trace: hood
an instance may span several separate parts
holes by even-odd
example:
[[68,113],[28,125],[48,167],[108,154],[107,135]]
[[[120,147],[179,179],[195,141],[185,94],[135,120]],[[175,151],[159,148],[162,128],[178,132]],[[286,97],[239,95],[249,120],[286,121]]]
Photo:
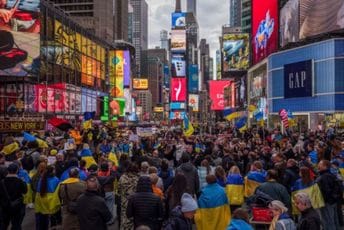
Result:
[[137,186],[137,192],[148,192],[152,193],[152,184],[150,178],[151,177],[145,176],[141,176],[138,181]]
[[181,206],[176,206],[176,207],[172,209],[171,214],[170,212],[171,217],[183,217],[183,214],[181,210]]
[[190,172],[194,170],[194,166],[189,162],[185,163],[184,163],[180,165],[180,169],[186,172]]
[[228,228],[226,229],[229,230],[253,230],[253,228],[247,223],[243,220],[239,219],[232,219],[230,224]]

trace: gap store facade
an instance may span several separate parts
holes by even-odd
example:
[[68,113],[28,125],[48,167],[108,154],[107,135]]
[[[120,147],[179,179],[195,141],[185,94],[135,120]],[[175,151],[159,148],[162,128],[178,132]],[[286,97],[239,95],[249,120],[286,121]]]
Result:
[[316,130],[317,129],[323,129],[331,125],[339,127],[343,126],[344,120],[344,38],[335,38],[275,53],[268,57],[268,77],[267,81],[268,95],[268,108],[269,114],[268,127],[276,127],[280,125],[280,120],[278,113],[282,108],[292,112],[299,128]]

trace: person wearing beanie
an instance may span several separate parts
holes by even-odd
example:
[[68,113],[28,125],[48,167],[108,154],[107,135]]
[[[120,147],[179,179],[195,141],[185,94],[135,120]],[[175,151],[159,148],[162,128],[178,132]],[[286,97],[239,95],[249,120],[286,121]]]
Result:
[[198,209],[198,206],[196,201],[191,195],[187,193],[183,193],[180,203],[182,204],[180,205],[175,207],[171,212],[169,218],[166,222],[163,227],[164,230],[192,230],[192,219],[193,219],[197,209]]
[[141,176],[138,181],[137,186],[137,192],[130,197],[129,196],[128,206],[126,212],[128,218],[134,218],[134,228],[143,225],[149,226],[151,230],[160,230],[162,222],[163,216],[163,205],[161,199],[153,193],[152,189],[152,185],[150,177],[146,176]]

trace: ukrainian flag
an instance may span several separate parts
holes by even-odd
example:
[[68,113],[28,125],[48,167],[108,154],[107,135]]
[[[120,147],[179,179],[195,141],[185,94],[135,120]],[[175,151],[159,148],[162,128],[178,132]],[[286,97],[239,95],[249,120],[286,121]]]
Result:
[[[303,185],[302,186],[301,179],[300,179],[296,181],[295,184],[292,189],[291,200],[292,198],[293,199],[298,192],[308,193],[306,194],[308,194],[312,204],[312,206],[314,209],[318,209],[324,207],[325,205],[323,197],[320,189],[317,183],[315,183],[307,187]],[[292,213],[294,215],[299,215],[300,213],[292,199]]]
[[183,132],[186,137],[188,137],[192,135],[194,131],[194,129],[186,114],[185,115],[183,121]]
[[24,194],[24,204],[29,204],[33,202],[32,196],[33,192],[31,186],[31,179],[28,173],[23,169],[19,169],[17,176],[26,183],[27,188],[27,192],[28,193]]
[[256,189],[260,184],[265,182],[266,174],[265,170],[261,172],[257,171],[250,171],[244,180],[244,195],[245,197],[249,197],[253,195]]
[[37,192],[35,198],[35,212],[38,213],[49,215],[50,214],[54,214],[59,210],[61,205],[60,200],[58,195],[59,185],[59,179],[56,177],[50,177],[52,178],[47,178],[47,192],[43,197],[40,193],[41,189],[41,178],[38,183]]
[[249,105],[248,107],[248,111],[251,112],[253,112],[257,110],[257,107],[254,105]]
[[247,123],[246,125],[247,121],[247,117],[245,116],[241,118],[235,123],[236,128],[239,129],[239,130],[241,133],[245,131],[246,129],[247,131]]
[[[76,166],[71,166],[73,167],[70,167],[63,172],[60,178],[61,181],[64,181],[69,178],[69,172],[71,168],[75,167]],[[80,179],[84,181],[88,178],[87,177],[86,173],[82,170],[80,170],[79,173],[79,179]]]
[[236,111],[235,110],[235,109],[228,107],[226,107],[223,112],[225,119],[228,119],[226,120],[230,121],[236,118],[240,117],[240,113]]
[[227,178],[227,184],[225,188],[228,200],[229,200],[230,205],[242,205],[244,202],[244,182],[243,177],[239,174],[229,174]]
[[93,120],[92,119],[90,120],[84,121],[82,125],[83,125],[83,129],[86,130],[93,128],[92,127]]
[[195,146],[195,152],[197,153],[204,152],[205,148],[205,146],[201,143],[196,143]]
[[38,144],[38,147],[41,148],[48,148],[49,147],[46,141],[45,141],[41,139],[37,138],[36,140]]
[[86,168],[88,168],[93,164],[97,164],[94,158],[93,157],[92,153],[90,149],[83,149],[80,154],[81,158],[82,159],[86,161]]
[[198,204],[199,208],[196,212],[195,217],[195,221],[197,229],[198,230],[222,229],[226,229],[226,228],[230,221],[231,217],[228,199],[224,189],[216,183],[212,184],[208,184],[202,191],[200,198],[198,200]]
[[113,161],[113,163],[117,168],[119,166],[118,159],[116,155],[113,151],[111,151],[108,156],[108,161],[109,159],[112,163]]
[[5,148],[4,146],[2,150],[1,153],[2,151],[5,155],[9,155],[13,153],[18,150],[19,150],[19,144],[16,142],[14,142],[10,144],[5,146]]

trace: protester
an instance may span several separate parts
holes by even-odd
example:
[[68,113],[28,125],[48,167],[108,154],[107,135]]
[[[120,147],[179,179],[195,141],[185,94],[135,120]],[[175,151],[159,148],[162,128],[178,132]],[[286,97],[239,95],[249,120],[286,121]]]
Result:
[[294,222],[288,214],[288,209],[282,202],[278,200],[273,200],[269,205],[269,207],[272,213],[273,219],[270,225],[270,226],[269,230],[296,230],[296,227]]
[[156,173],[152,173],[151,175],[150,173],[150,177],[152,185],[152,189],[153,193],[157,196],[162,200],[164,199],[164,195],[161,189],[157,186],[159,178],[157,174]]
[[141,225],[146,225],[152,230],[157,230],[161,229],[161,227],[163,216],[163,207],[162,200],[157,196],[153,193],[151,179],[151,177],[141,176],[138,181],[136,193],[129,197],[128,204],[126,212],[128,218],[133,218],[134,222],[134,228],[135,228]]
[[295,197],[295,203],[297,208],[301,213],[301,217],[298,223],[297,229],[300,230],[311,230],[309,229],[316,230],[320,230],[321,228],[321,220],[319,215],[318,212],[313,209],[311,201],[307,193],[303,193],[301,192],[296,194],[295,193],[294,199]]
[[244,201],[244,182],[243,178],[240,173],[238,166],[232,166],[229,171],[227,178],[226,191],[227,196],[231,206],[231,211],[234,211],[234,209],[242,205]]
[[221,167],[223,166],[217,166],[215,169],[215,175],[217,179],[217,182],[220,186],[225,187],[226,187],[227,181],[227,176],[225,170]]
[[187,153],[183,153],[180,160],[181,160],[182,163],[181,164],[176,170],[176,174],[181,173],[185,175],[187,181],[189,192],[190,194],[195,195],[198,193],[199,189],[199,180],[198,173],[196,168],[190,161],[190,155]]
[[158,175],[162,180],[163,184],[163,191],[166,191],[172,183],[174,178],[174,174],[173,169],[169,167],[169,163],[166,158],[162,161],[161,168],[161,169]]
[[206,180],[206,176],[214,172],[209,164],[208,160],[204,159],[201,163],[201,166],[198,167],[198,172],[200,183],[200,189],[203,189],[207,184]]
[[89,176],[86,181],[86,191],[77,199],[76,206],[76,211],[80,226],[80,230],[91,230],[96,229],[103,230],[107,230],[107,223],[112,221],[112,215],[106,205],[104,198],[102,198],[99,192],[100,186],[98,181],[95,176]]
[[227,226],[227,230],[253,230],[252,226],[249,223],[249,217],[247,211],[241,208],[237,208],[233,213],[231,221],[228,227]]
[[170,211],[171,212],[175,207],[180,206],[181,198],[183,194],[188,192],[189,191],[187,181],[185,176],[183,175],[185,174],[176,174],[176,175],[172,184],[167,190],[165,193],[166,201],[166,205],[167,217]]

